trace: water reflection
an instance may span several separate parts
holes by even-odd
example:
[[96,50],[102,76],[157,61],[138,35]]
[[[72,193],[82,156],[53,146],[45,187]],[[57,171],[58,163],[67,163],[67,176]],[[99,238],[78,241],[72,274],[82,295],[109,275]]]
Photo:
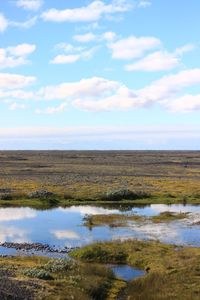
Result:
[[111,214],[120,213],[119,209],[111,209],[100,207],[91,206],[85,205],[87,206],[72,206],[68,208],[59,208],[60,211],[68,213],[75,213],[83,216],[86,215],[94,215],[107,214]]
[[127,265],[112,265],[110,266],[116,276],[117,277],[124,280],[129,281],[134,279],[145,275],[145,271],[137,269]]
[[[0,242],[17,242],[21,243],[26,242],[49,244],[58,248],[69,247],[79,247],[96,241],[134,238],[143,239],[158,239],[164,242],[170,243],[191,245],[196,246],[200,246],[200,241],[199,237],[200,231],[200,226],[191,226],[191,222],[195,220],[199,220],[200,214],[200,206],[166,205],[152,205],[144,207],[134,207],[124,211],[120,209],[90,206],[73,206],[66,208],[57,208],[50,210],[42,211],[29,208],[0,208]],[[137,213],[141,215],[150,216],[155,215],[166,210],[180,212],[191,212],[188,220],[180,220],[175,222],[154,224],[150,221],[138,222],[132,222],[129,227],[122,228],[103,226],[95,227],[91,229],[83,225],[83,217],[87,214]],[[0,254],[5,253],[5,248],[3,252],[0,246]]]
[[37,212],[34,210],[30,208],[2,208],[4,209],[0,209],[0,222],[5,222],[14,220],[18,220],[30,218],[35,218],[37,216]]
[[52,234],[58,239],[62,239],[60,240],[65,239],[80,240],[81,237],[74,231],[66,230],[54,230],[56,231],[52,231]]
[[0,225],[0,242],[2,243],[6,241],[9,242],[22,243],[27,242],[31,242],[30,236],[29,238],[28,236],[28,232],[24,227],[24,229],[12,226],[6,226]]
[[200,215],[200,205],[190,205],[174,204],[170,205],[158,204],[154,204],[144,207],[136,207],[132,208],[132,212],[136,213],[140,215],[149,216],[154,216],[166,211],[174,212],[181,213],[179,212],[187,213],[185,212],[192,213],[199,213]]

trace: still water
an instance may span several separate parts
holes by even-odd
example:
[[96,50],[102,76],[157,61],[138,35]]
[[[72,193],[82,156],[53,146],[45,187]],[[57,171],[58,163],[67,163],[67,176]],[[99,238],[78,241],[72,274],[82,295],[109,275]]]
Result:
[[135,278],[141,277],[145,275],[145,271],[138,269],[132,267],[127,265],[118,265],[114,266],[111,266],[111,268],[116,276],[117,277],[126,281],[129,281]]
[[[189,205],[185,206],[181,205],[151,205],[149,206],[128,208],[124,210],[91,206],[73,206],[66,208],[57,208],[49,210],[38,210],[30,208],[0,208],[0,244],[4,242],[23,243],[40,243],[49,245],[61,249],[65,247],[79,247],[97,241],[106,241],[118,239],[138,238],[139,239],[155,239],[163,242],[200,247],[200,225],[191,225],[200,220],[200,206],[195,206]],[[146,216],[153,216],[165,211],[180,212],[190,212],[189,216],[187,220],[182,220],[166,223],[153,224],[150,220],[141,223],[137,222],[131,222],[128,227],[121,228],[105,226],[101,226],[90,229],[83,225],[83,219],[85,215],[122,213],[120,214],[136,214]],[[20,250],[8,249],[0,246],[0,255],[5,255],[20,254]]]

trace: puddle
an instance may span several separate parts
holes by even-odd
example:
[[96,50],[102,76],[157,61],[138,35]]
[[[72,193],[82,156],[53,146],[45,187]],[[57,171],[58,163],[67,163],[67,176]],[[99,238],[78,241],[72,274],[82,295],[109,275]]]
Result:
[[134,279],[145,275],[146,274],[145,271],[137,269],[127,265],[113,265],[111,266],[110,266],[114,273],[116,277],[122,279],[126,281],[129,281]]

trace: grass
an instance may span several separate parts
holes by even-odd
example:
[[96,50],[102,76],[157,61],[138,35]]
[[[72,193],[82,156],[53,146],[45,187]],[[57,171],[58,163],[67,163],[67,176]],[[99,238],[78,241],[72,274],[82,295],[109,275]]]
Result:
[[188,213],[181,213],[183,212],[178,213],[166,211],[161,213],[157,216],[153,216],[151,219],[154,223],[167,222],[178,220],[184,219],[188,217]]
[[127,215],[117,214],[113,214],[105,215],[101,214],[99,215],[90,215],[85,217],[84,220],[84,225],[90,227],[96,226],[107,225],[111,227],[120,227],[127,226],[129,221],[139,221],[141,222],[145,219],[141,216],[137,215]]
[[[0,258],[0,269],[5,271],[4,273],[4,277],[6,270],[13,270],[13,274],[8,276],[12,278],[17,282],[24,282],[28,286],[30,282],[33,287],[38,287],[33,289],[34,299],[48,299],[52,300],[63,299],[100,300],[105,300],[116,280],[111,270],[101,265],[95,264],[90,265],[86,263],[71,261],[64,259],[55,260],[36,257],[18,257],[16,258]],[[13,291],[7,290],[7,294]]]
[[[28,206],[40,209],[45,209],[60,206],[65,206],[85,204],[115,206],[120,207],[139,204],[172,204],[176,203],[189,204],[200,204],[200,152],[185,151],[179,152],[167,151],[44,151],[0,151],[0,206],[4,207],[13,206]],[[110,300],[117,299],[119,293],[123,290],[123,300],[156,300],[181,299],[196,300],[200,298],[200,250],[196,248],[185,248],[161,244],[157,242],[126,241],[109,243],[96,244],[74,251],[71,255],[78,260],[70,264],[58,261],[54,263],[48,259],[32,257],[0,258],[0,278],[8,282],[12,279],[10,291],[8,286],[6,292],[14,293],[14,282],[30,287],[35,299],[79,299],[86,300],[103,299]],[[128,264],[148,271],[147,275],[129,283],[118,280],[101,264],[110,263]],[[129,217],[120,215],[108,216],[92,216],[90,222],[94,225],[107,224],[113,226],[119,225],[123,226]],[[150,220],[154,222],[168,221],[184,218],[184,214],[164,213]],[[30,194],[40,190],[47,190],[55,195],[50,198],[41,197],[29,198]],[[143,221],[135,216],[129,221]],[[130,191],[127,193],[119,193],[120,190]]]
[[[76,260],[56,259],[51,259],[39,257],[26,257],[0,258],[0,276],[3,271],[3,279],[12,280],[15,282],[32,289],[32,293],[34,299],[47,299],[54,300],[60,299],[107,300],[116,300],[120,294],[126,300],[152,300],[156,299],[161,300],[175,299],[182,300],[195,300],[199,299],[200,293],[200,249],[196,248],[184,247],[162,244],[156,241],[144,241],[130,240],[122,242],[118,241],[103,243],[97,243],[72,251],[70,255]],[[115,278],[111,270],[110,271],[104,264],[127,264],[147,271],[146,275],[130,282],[126,282]],[[10,287],[8,285],[7,292],[11,293]]]
[[154,241],[143,242],[141,241],[130,241],[120,242],[99,243],[91,245],[81,249],[76,250],[71,253],[71,256],[82,261],[89,262],[111,263],[128,264],[135,267],[143,269],[148,271],[145,277],[139,278],[128,283],[124,291],[123,299],[136,300],[152,300],[156,299],[161,300],[175,299],[196,300],[200,297],[200,248],[190,248],[178,247],[171,245],[167,245]]
[[[44,189],[57,195],[57,205],[62,205],[89,203],[94,203],[104,204],[108,202],[144,204],[159,203],[159,204],[186,203],[200,204],[200,156],[199,152],[147,151],[0,151],[0,194],[7,194],[6,200],[0,200],[0,205],[9,205],[13,202],[14,205],[32,206],[37,207],[46,206],[49,204],[43,203],[43,199],[29,199],[28,195],[33,192]],[[123,190],[136,191],[136,198],[134,193],[129,195],[125,193],[124,198],[109,192]],[[13,200],[8,200],[8,196],[12,196]],[[105,198],[105,195],[110,196]]]
[[93,215],[89,215],[85,216],[83,220],[85,226],[91,227],[107,225],[111,227],[124,227],[131,226],[131,222],[140,222],[152,221],[153,223],[168,222],[184,219],[188,217],[188,213],[184,213],[180,212],[180,213],[165,211],[167,212],[162,212],[158,215],[150,217],[148,217],[137,215],[115,214],[103,215],[105,214]]

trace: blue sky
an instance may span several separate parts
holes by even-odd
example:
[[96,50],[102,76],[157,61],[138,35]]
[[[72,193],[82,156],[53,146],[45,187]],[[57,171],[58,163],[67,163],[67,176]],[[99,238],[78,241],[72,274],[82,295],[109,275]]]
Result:
[[174,0],[93,0],[78,0],[74,1],[64,0],[3,0],[0,5],[0,149],[7,149],[189,149],[200,150],[200,123],[199,119],[200,101],[200,29],[200,1]]

